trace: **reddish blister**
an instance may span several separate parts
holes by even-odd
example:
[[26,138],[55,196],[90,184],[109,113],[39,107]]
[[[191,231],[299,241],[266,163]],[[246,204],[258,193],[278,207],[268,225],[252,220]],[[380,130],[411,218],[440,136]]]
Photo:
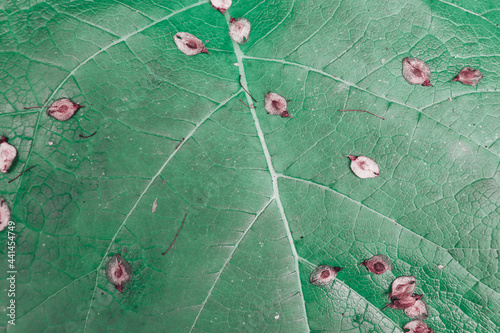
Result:
[[382,310],[388,307],[392,309],[397,309],[401,310],[409,308],[415,305],[416,302],[422,298],[422,295],[420,295],[412,294],[412,295],[401,297],[403,298],[392,298],[391,303],[387,304]]
[[393,281],[391,287],[391,292],[389,296],[389,300],[392,300],[394,298],[401,299],[408,296],[412,295],[416,287],[416,278],[413,276],[400,276]]
[[251,29],[251,24],[249,20],[245,18],[230,18],[229,34],[230,38],[234,41],[239,44],[244,44],[248,42]]
[[5,173],[7,173],[12,165],[13,162],[17,155],[17,150],[15,147],[8,143],[8,138],[4,135],[3,134],[0,138],[0,172]]
[[226,10],[227,10],[231,7],[232,3],[232,0],[211,0],[211,4],[213,8],[224,14]]
[[205,53],[209,54],[209,53],[205,46],[203,42],[195,36],[189,33],[185,32],[178,32],[173,37],[177,47],[181,52],[189,56],[196,55],[200,53]]
[[423,61],[416,58],[408,57],[403,59],[402,66],[403,64],[403,76],[409,83],[414,84],[419,84],[425,86],[433,86],[430,82],[430,69],[428,65]]
[[426,304],[423,300],[419,299],[418,298],[413,305],[404,309],[405,315],[410,318],[413,319],[423,320],[428,318],[428,310]]
[[360,265],[364,265],[368,270],[370,272],[379,275],[384,273],[389,270],[392,270],[392,264],[390,260],[387,256],[383,255],[376,255],[374,256],[368,260],[363,261]]
[[354,174],[360,178],[374,178],[380,176],[380,170],[378,164],[372,159],[365,156],[346,155],[351,161],[350,167]]
[[79,109],[84,107],[84,106],[74,102],[70,99],[66,98],[62,98],[55,101],[49,106],[43,106],[25,107],[24,109],[44,108],[47,107],[47,115],[56,119],[60,121],[66,121],[73,117],[73,116]]
[[334,267],[327,265],[320,265],[311,273],[310,278],[310,283],[314,285],[321,286],[325,286],[331,284],[335,278],[338,272],[339,272],[344,268],[338,267]]
[[106,274],[109,281],[114,285],[116,289],[123,293],[123,289],[124,285],[128,283],[132,278],[132,269],[129,263],[123,259],[123,257],[119,254],[114,255],[108,262],[106,268]]
[[414,320],[409,322],[403,327],[403,328],[405,332],[410,333],[434,333],[434,332],[427,324],[420,320]]
[[282,117],[290,117],[289,113],[287,110],[287,100],[279,94],[275,93],[269,91],[265,96],[265,109],[268,114],[275,115],[279,115]]
[[0,197],[0,231],[2,231],[7,227],[10,220],[11,214],[10,209],[6,201],[3,197]]
[[477,84],[482,80],[483,76],[482,74],[479,70],[475,69],[471,69],[471,67],[464,67],[459,73],[452,81],[457,81],[467,85],[470,85],[474,86]]

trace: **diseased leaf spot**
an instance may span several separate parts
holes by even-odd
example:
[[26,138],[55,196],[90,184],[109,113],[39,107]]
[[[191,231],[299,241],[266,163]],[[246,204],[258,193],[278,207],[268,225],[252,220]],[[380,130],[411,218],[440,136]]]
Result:
[[230,8],[232,4],[232,0],[211,0],[211,4],[213,8],[217,10],[221,13],[224,14],[226,10]]
[[283,97],[280,95],[276,93],[268,92],[265,96],[265,109],[268,114],[275,115],[279,115],[282,117],[290,117],[290,116],[287,110],[287,100]]
[[321,278],[325,279],[329,277],[330,276],[330,272],[329,270],[325,270],[321,272]]
[[425,86],[433,86],[430,82],[430,69],[428,65],[423,61],[419,59],[415,58],[408,57],[403,59],[403,76],[409,83],[414,84],[419,84]]
[[342,270],[343,268],[338,267],[334,267],[327,265],[320,265],[311,273],[310,278],[310,283],[314,285],[321,286],[325,286],[331,284],[335,278],[338,272]]
[[[70,119],[79,109],[85,107],[77,103],[72,102],[69,98],[63,98],[53,102],[48,108],[47,115],[56,119],[60,121],[66,121]],[[48,106],[36,106],[34,107],[25,107],[24,109],[42,108]]]
[[452,81],[457,81],[467,85],[470,85],[474,86],[477,84],[482,80],[483,76],[482,74],[479,70],[475,69],[471,69],[471,67],[464,67],[459,73]]
[[232,40],[239,44],[245,44],[248,40],[251,29],[251,25],[250,21],[244,18],[236,18],[238,19],[231,18],[230,20],[229,35]]
[[377,255],[361,263],[363,265],[367,268],[369,272],[379,275],[384,273],[388,270],[392,270],[392,264],[390,260],[387,256],[383,255]]
[[195,36],[189,33],[185,32],[179,32],[174,35],[174,41],[178,49],[183,53],[189,56],[193,56],[203,52],[208,54],[208,50],[205,47],[204,43],[199,39]]
[[0,197],[0,231],[4,230],[8,225],[11,217],[11,212],[8,205],[6,201],[3,197]]
[[3,134],[0,138],[0,172],[3,173],[7,173],[11,167],[17,155],[17,149],[12,145],[8,143],[8,138],[4,135]]
[[106,268],[106,274],[109,281],[114,285],[116,289],[123,293],[123,288],[127,283],[131,281],[132,277],[132,269],[129,263],[123,259],[120,254],[117,254],[111,258],[108,262]]
[[355,175],[361,178],[373,178],[377,177],[380,173],[379,168],[376,162],[372,159],[365,156],[361,156],[345,155],[350,158],[351,162],[350,166]]

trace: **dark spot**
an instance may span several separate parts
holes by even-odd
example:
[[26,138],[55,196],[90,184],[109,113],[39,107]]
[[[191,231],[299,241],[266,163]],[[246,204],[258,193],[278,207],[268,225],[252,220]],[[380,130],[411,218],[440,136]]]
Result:
[[366,163],[363,161],[362,161],[358,163],[358,165],[362,170],[366,170],[365,167]]
[[414,284],[416,282],[414,281],[410,281],[410,284]]
[[275,109],[279,110],[281,107],[281,103],[278,101],[274,100],[272,101],[272,105]]
[[118,279],[119,278],[123,275],[123,270],[121,266],[119,265],[117,269],[115,271],[115,275]]
[[412,74],[415,76],[419,77],[423,77],[423,74],[421,70],[417,68],[413,68],[412,70]]
[[328,278],[330,276],[330,272],[329,270],[325,270],[321,272],[321,278],[324,279]]
[[301,236],[300,239],[303,239],[304,237],[305,236]]
[[66,105],[61,105],[57,111],[57,112],[61,112],[63,113],[67,111],[68,110],[68,106]]
[[385,269],[385,265],[383,263],[379,262],[378,262],[374,264],[374,269],[378,272],[380,272],[384,270]]
[[190,48],[191,49],[195,49],[197,48],[197,44],[195,42],[191,41],[190,41],[186,43],[186,46]]

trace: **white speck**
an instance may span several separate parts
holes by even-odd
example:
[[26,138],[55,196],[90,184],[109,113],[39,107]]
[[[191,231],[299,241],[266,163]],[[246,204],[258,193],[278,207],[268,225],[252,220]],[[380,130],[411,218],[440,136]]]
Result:
[[239,64],[238,63],[234,63],[235,66],[239,66]]
[[105,174],[104,170],[102,173],[102,176],[106,175]]
[[48,145],[54,145],[54,142],[50,141],[49,140]]
[[437,269],[443,269],[444,267],[444,266],[440,264],[441,265],[436,266],[439,268]]
[[448,101],[452,101],[452,98],[450,97],[449,96]]
[[152,213],[156,213],[155,212],[157,208],[157,199],[156,197],[152,205]]
[[277,321],[278,320],[280,316],[279,315],[279,314],[274,317]]

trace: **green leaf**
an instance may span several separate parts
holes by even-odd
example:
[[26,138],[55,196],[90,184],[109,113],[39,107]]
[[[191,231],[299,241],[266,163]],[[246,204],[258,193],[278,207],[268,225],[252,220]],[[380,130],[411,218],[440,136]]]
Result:
[[[437,332],[493,332],[500,324],[500,274],[499,269],[500,227],[498,82],[500,38],[498,4],[493,1],[315,1],[235,1],[225,17],[210,7],[209,1],[50,1],[4,3],[0,18],[1,52],[0,129],[20,151],[11,173],[0,176],[2,194],[11,205],[18,235],[15,262],[16,323],[10,326],[6,315],[1,316],[0,325],[14,332],[55,331],[86,332],[119,331],[152,332],[400,332],[409,319],[399,310],[382,310],[393,278],[413,274],[430,312],[427,324]],[[133,266],[133,279],[121,294],[105,277],[106,262],[117,252]],[[409,85],[401,75],[401,60],[409,55],[424,60],[430,66],[432,87]],[[61,123],[45,115],[45,109],[22,110],[26,106],[46,105],[63,96],[85,105],[71,120]],[[188,31],[204,41],[211,55],[184,56],[176,47],[172,37],[178,31]],[[380,177],[360,180],[350,171],[348,154],[369,156],[380,165]],[[249,43],[242,46],[232,43],[227,33],[229,17],[247,17],[253,25]],[[319,264],[344,267],[330,287],[311,286],[308,275]],[[266,115],[263,100],[269,90],[288,98],[291,118]],[[376,277],[358,264],[376,254],[386,254],[393,262],[393,271]],[[485,78],[475,87],[449,81],[467,65],[480,70]],[[6,269],[0,284],[5,315],[9,287]],[[171,251],[162,256],[173,240],[187,211],[187,219]],[[36,167],[12,183],[6,182],[31,165]],[[238,84],[238,76],[258,102],[254,103]],[[386,119],[360,112],[339,112],[343,109],[364,109]]]

